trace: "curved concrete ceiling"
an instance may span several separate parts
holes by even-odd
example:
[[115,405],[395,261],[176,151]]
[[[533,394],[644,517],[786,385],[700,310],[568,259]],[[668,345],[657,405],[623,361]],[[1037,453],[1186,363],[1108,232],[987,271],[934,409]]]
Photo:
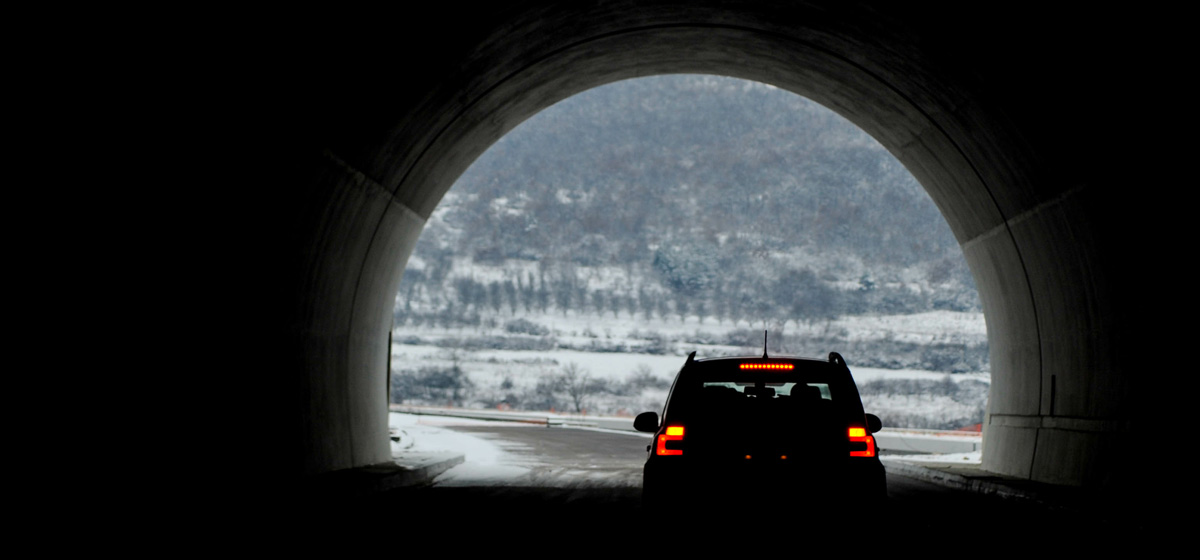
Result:
[[1094,119],[1109,100],[1098,95],[1097,33],[1080,31],[1080,22],[1043,13],[1034,24],[1022,14],[992,13],[983,8],[955,12],[824,2],[611,2],[502,2],[487,13],[463,16],[455,6],[421,22],[343,27],[327,22],[305,30],[307,47],[290,49],[272,68],[282,80],[270,91],[281,98],[267,139],[277,172],[265,197],[263,218],[278,226],[264,236],[283,251],[271,282],[284,293],[283,313],[267,322],[276,355],[260,384],[285,399],[260,418],[260,428],[287,434],[269,453],[291,473],[318,473],[390,460],[386,428],[386,358],[392,303],[401,273],[426,219],[458,175],[499,137],[542,108],[588,88],[625,78],[665,73],[712,73],[766,82],[818,101],[866,129],[903,162],[929,192],[962,245],[986,308],[994,381],[985,428],[985,467],[1001,474],[1071,485],[1125,486],[1140,474],[1127,457],[1148,403],[1132,390],[1136,373],[1130,348],[1143,339],[1133,325],[1144,313],[1129,291],[1143,285],[1119,253],[1137,238],[1106,225],[1126,209],[1106,195],[1122,174],[1098,164],[1114,155],[1102,132],[1118,123]]

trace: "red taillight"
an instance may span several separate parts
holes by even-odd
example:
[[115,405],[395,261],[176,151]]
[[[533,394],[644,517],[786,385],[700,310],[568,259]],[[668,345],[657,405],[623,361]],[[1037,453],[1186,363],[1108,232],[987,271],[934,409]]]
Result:
[[682,455],[683,451],[680,449],[667,449],[667,442],[672,441],[677,441],[681,442],[683,440],[684,430],[684,426],[668,426],[663,434],[659,435],[656,450],[656,455]]
[[794,364],[788,363],[741,363],[738,367],[742,370],[794,370]]
[[[874,457],[876,454],[875,444],[873,436],[868,434],[865,428],[858,427],[851,427],[848,431],[848,437],[849,441],[852,445],[852,450],[850,452],[850,457]],[[853,445],[857,443],[865,444],[863,446]]]

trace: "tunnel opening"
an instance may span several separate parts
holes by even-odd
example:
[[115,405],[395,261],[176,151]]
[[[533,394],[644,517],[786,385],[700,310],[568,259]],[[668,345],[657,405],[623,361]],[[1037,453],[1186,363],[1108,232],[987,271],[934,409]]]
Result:
[[666,390],[684,355],[694,350],[701,356],[761,354],[762,329],[768,329],[771,353],[821,357],[836,350],[853,362],[868,408],[892,428],[979,430],[982,424],[988,384],[986,331],[977,294],[961,252],[939,212],[910,174],[866,133],[818,104],[765,84],[717,76],[669,75],[614,82],[570,97],[537,114],[499,140],[464,173],[431,216],[404,273],[395,305],[390,386],[392,404],[614,416],[661,409]]
[[[320,76],[329,82],[304,91],[305,129],[291,137],[277,134],[288,173],[267,208],[282,209],[286,260],[273,277],[284,287],[283,318],[269,323],[275,358],[261,380],[262,393],[286,395],[254,433],[284,433],[263,457],[282,458],[295,479],[387,462],[387,337],[403,266],[394,256],[410,254],[422,229],[450,185],[487,147],[538,110],[592,87],[626,78],[684,72],[731,76],[775,85],[826,105],[872,135],[911,171],[940,208],[970,265],[985,310],[993,381],[985,424],[985,469],[1001,475],[1053,485],[1133,489],[1146,471],[1130,454],[1144,435],[1155,403],[1135,390],[1147,310],[1133,295],[1148,284],[1122,257],[1146,232],[1105,227],[1125,215],[1122,205],[1104,194],[1127,178],[1088,162],[1113,155],[1102,126],[1091,117],[1103,113],[1098,63],[1078,62],[1060,74],[1062,58],[1079,50],[1059,48],[1060,37],[1038,26],[1014,44],[1010,27],[944,28],[928,13],[867,6],[755,4],[753,9],[732,11],[722,3],[657,4],[653,7],[617,2],[583,6],[513,5],[446,31],[446,49],[429,52],[409,75],[383,78],[376,88],[344,88],[339,75],[377,76],[378,59],[349,46],[297,76]],[[401,39],[401,47],[421,51],[420,41]]]

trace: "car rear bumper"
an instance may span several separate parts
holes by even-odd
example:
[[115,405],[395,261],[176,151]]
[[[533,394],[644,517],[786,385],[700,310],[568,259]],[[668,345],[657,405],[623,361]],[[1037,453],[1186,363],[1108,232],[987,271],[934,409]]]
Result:
[[784,464],[778,461],[767,463],[747,462],[715,464],[692,464],[675,457],[648,460],[644,468],[643,497],[648,508],[669,505],[670,509],[689,508],[703,510],[710,506],[728,507],[735,504],[772,503],[805,504],[820,508],[858,507],[876,505],[886,498],[886,477],[882,464],[877,459],[851,460],[831,465],[817,465],[799,462]]

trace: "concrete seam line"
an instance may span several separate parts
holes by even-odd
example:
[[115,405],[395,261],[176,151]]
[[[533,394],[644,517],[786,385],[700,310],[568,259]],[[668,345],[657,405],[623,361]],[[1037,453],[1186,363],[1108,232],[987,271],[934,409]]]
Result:
[[[1007,219],[1006,223],[1010,225],[1017,225],[1052,207],[1060,204],[1068,198],[1086,190],[1087,186],[1081,185],[1072,188],[1049,200],[1042,202],[1012,218]],[[1007,230],[1005,223],[1000,223],[961,244],[964,251]]]
[[339,167],[354,175],[361,177],[364,184],[369,188],[364,190],[375,190],[380,194],[391,195],[395,195],[389,191],[375,178],[369,176],[364,172],[353,166],[326,148],[321,154],[332,161]]

